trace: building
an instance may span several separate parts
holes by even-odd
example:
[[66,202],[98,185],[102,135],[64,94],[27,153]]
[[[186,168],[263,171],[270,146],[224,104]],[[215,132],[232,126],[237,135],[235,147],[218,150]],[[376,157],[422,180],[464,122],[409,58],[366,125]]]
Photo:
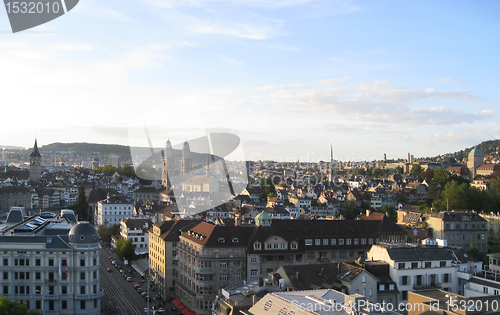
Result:
[[2,187],[0,190],[0,210],[7,210],[13,207],[24,207],[29,209],[32,208],[32,191],[25,187]]
[[479,176],[487,176],[496,175],[500,174],[500,164],[493,164],[489,163],[487,164],[483,164],[477,167],[476,170],[476,175]]
[[41,178],[41,155],[38,148],[37,144],[37,140],[35,138],[35,142],[33,150],[31,154],[30,155],[30,166],[29,171],[30,177],[30,181],[35,182],[39,182]]
[[248,279],[258,279],[274,273],[282,266],[309,263],[321,263],[343,261],[353,261],[366,253],[373,244],[378,244],[380,234],[403,233],[395,224],[385,220],[273,220],[269,214],[263,212],[255,217],[255,225],[218,226],[202,222],[180,236],[179,257],[179,276],[176,285],[176,294],[185,305],[198,314],[209,314],[209,306],[217,291],[231,284]]
[[148,231],[152,226],[151,220],[142,218],[125,218],[120,221],[120,236],[125,239],[131,239],[135,250],[135,255],[143,255],[148,253],[149,243],[149,238]]
[[473,180],[476,177],[477,173],[477,168],[484,163],[484,156],[482,152],[476,147],[474,147],[470,152],[468,156],[467,165],[468,168],[471,174]]
[[160,295],[164,298],[170,298],[175,296],[175,285],[177,277],[177,271],[179,259],[178,255],[177,246],[179,242],[179,236],[184,230],[188,230],[202,221],[198,220],[173,220],[155,223],[149,231],[149,252],[150,266],[154,273],[153,278]]
[[100,285],[100,252],[99,237],[96,229],[87,222],[79,222],[74,225],[63,217],[48,219],[35,215],[22,221],[1,226],[0,239],[1,264],[2,268],[1,285],[1,294],[8,299],[26,301],[29,310],[37,310],[44,314],[100,314],[101,306],[101,297],[105,294]]
[[233,283],[246,279],[246,250],[250,234],[255,230],[250,227],[236,226],[218,226],[202,222],[180,236],[180,241],[177,249],[179,257],[178,279],[176,283],[176,296],[191,310],[200,315],[206,315],[211,314],[212,304],[219,290]]
[[408,302],[408,293],[415,290],[419,290],[429,288],[443,288],[443,290],[458,293],[458,281],[456,277],[456,268],[452,263],[454,259],[453,253],[445,248],[440,248],[436,246],[417,247],[413,247],[385,244],[383,245],[374,245],[367,254],[367,261],[382,261],[389,264],[389,275],[397,284],[400,294],[398,301],[402,303]]
[[132,203],[123,197],[111,196],[107,198],[98,202],[97,215],[95,219],[95,223],[98,227],[102,225],[108,228],[114,224],[120,224],[120,221],[125,218],[132,217],[134,212],[134,207]]
[[108,158],[108,164],[118,169],[119,167],[120,169],[120,158],[119,156],[115,154],[110,154]]
[[107,198],[108,194],[109,196],[118,195],[118,192],[113,188],[93,188],[88,194],[86,197],[86,200],[89,206],[89,210],[88,213],[92,216],[91,221],[91,223],[96,224],[96,219],[98,216],[98,202],[103,200]]
[[182,152],[182,154],[180,162],[180,173],[181,175],[189,173],[192,169],[192,162],[190,149],[189,144],[186,140],[183,145]]
[[473,245],[479,248],[480,252],[487,252],[488,246],[488,236],[487,221],[475,212],[461,212],[447,211],[445,212],[441,212],[436,215],[429,216],[426,221],[429,227],[433,229],[433,237],[436,239],[442,239],[447,240],[448,245],[461,247],[467,250]]

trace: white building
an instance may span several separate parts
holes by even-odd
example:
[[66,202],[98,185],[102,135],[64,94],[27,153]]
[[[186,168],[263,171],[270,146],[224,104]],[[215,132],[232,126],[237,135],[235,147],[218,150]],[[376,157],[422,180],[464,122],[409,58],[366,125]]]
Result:
[[97,213],[95,220],[96,225],[98,226],[102,225],[108,228],[114,224],[120,224],[120,221],[125,218],[132,217],[134,208],[132,203],[125,198],[113,196],[105,199],[98,202]]
[[408,292],[428,288],[441,288],[446,291],[454,293],[458,293],[458,289],[457,268],[452,264],[455,260],[453,255],[450,249],[433,246],[414,247],[410,246],[380,244],[382,245],[373,245],[367,255],[367,260],[372,261],[383,261],[389,264],[389,273],[391,277],[397,284],[400,293],[399,302],[404,303],[408,303]]
[[1,294],[8,299],[26,302],[29,310],[37,310],[44,314],[100,314],[101,304],[101,297],[105,294],[100,285],[100,252],[99,237],[96,229],[87,222],[80,222],[74,225],[69,221],[61,217],[45,219],[41,216],[35,215],[21,221],[0,225],[0,262],[2,273],[0,278]]
[[148,219],[142,218],[126,218],[120,221],[120,237],[127,239],[131,239],[137,255],[142,255],[148,253],[149,247],[149,235],[148,230],[152,228],[152,221]]

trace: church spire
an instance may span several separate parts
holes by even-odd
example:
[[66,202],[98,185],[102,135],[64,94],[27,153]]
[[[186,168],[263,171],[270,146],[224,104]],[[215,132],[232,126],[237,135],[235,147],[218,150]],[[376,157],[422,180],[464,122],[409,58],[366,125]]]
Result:
[[40,155],[39,150],[37,144],[37,139],[35,139],[34,147],[32,153],[31,152],[30,157],[41,157],[41,153]]
[[330,164],[330,168],[333,168],[333,162],[334,164],[333,155],[333,145],[331,142],[331,155]]

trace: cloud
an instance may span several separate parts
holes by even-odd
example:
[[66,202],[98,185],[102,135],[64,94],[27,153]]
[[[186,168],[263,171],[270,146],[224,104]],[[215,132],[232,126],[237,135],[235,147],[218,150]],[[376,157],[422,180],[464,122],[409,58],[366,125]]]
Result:
[[210,21],[203,21],[191,18],[192,23],[188,28],[188,30],[194,33],[200,34],[223,35],[227,35],[229,36],[255,40],[265,40],[276,36],[279,34],[279,30],[284,24],[283,20],[261,19],[260,23],[218,23]]
[[439,82],[440,81],[444,83],[454,82],[455,83],[461,83],[465,82],[462,80],[451,78],[439,78]]
[[228,56],[220,56],[221,59],[225,62],[235,66],[243,66],[245,62],[237,60],[235,58]]
[[[254,89],[268,92],[269,103],[279,106],[286,106],[290,108],[302,108],[302,112],[311,112],[324,113],[332,116],[347,117],[355,121],[388,123],[395,125],[409,125],[413,126],[430,125],[451,125],[465,123],[472,123],[493,117],[495,112],[491,109],[482,109],[475,112],[465,112],[459,109],[445,107],[444,105],[434,106],[427,106],[429,99],[438,104],[442,101],[463,103],[481,100],[478,96],[464,90],[438,90],[434,88],[421,89],[393,88],[391,81],[355,82],[347,84],[351,78],[345,78],[316,81],[313,85],[319,88],[295,89],[290,85],[266,86]],[[325,88],[320,85],[337,84],[337,86]]]

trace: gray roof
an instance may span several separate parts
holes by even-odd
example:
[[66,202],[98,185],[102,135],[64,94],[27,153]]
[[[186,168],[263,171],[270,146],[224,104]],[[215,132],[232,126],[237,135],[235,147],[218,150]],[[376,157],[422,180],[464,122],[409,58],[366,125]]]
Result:
[[434,260],[453,260],[454,258],[452,254],[448,250],[444,248],[434,247],[415,247],[411,248],[392,248],[386,249],[391,259],[395,261],[411,261]]
[[99,242],[99,236],[96,228],[88,222],[82,222],[79,222],[72,227],[69,233],[69,239],[71,243],[80,244],[94,244]]
[[6,223],[16,223],[20,222],[24,220],[23,211],[19,209],[13,209],[9,211],[6,221]]
[[0,236],[0,243],[31,244],[45,244],[45,248],[50,249],[73,249],[68,243],[68,237],[61,235],[47,235],[25,236],[12,236]]

